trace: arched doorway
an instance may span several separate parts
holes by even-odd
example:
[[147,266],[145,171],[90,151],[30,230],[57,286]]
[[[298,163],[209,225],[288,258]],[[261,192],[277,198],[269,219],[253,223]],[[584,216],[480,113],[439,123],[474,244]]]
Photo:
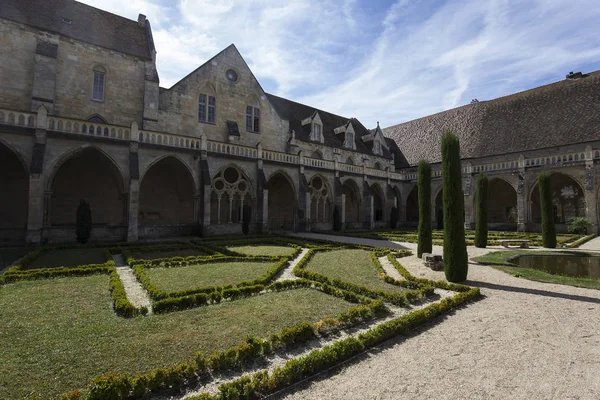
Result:
[[[517,224],[517,193],[514,187],[509,183],[503,179],[497,178],[493,178],[489,180],[488,189],[488,223],[493,224]],[[500,230],[505,228],[499,226]]]
[[76,211],[81,199],[89,203],[91,209],[93,226],[112,226],[124,224],[126,220],[125,211],[126,210],[123,180],[121,173],[113,161],[101,151],[93,147],[89,147],[78,151],[61,164],[51,180],[49,188],[51,193],[48,222],[53,226],[60,225],[74,226],[76,222]]
[[176,157],[169,156],[161,159],[150,166],[143,177],[140,185],[139,212],[139,225],[189,225],[194,223],[194,180],[188,168]]
[[[586,217],[586,210],[585,193],[582,187],[576,180],[569,176],[561,173],[552,173],[550,181],[551,181],[552,200],[554,208],[554,216],[556,224],[567,224],[573,217]],[[539,189],[537,181],[530,194],[531,222],[536,223],[541,223],[541,215]]]
[[27,222],[28,192],[29,190],[29,177],[28,172],[24,163],[13,150],[0,142],[0,194],[0,233],[0,241],[5,242],[20,242],[24,239]]
[[378,184],[371,185],[371,191],[373,198],[373,221],[380,222],[384,221],[384,196],[382,190]]
[[296,228],[296,212],[297,202],[294,187],[288,176],[281,172],[277,172],[268,180],[268,213],[269,229],[274,231],[281,230],[289,230],[294,231]]
[[342,192],[345,198],[345,220],[346,224],[352,224],[360,222],[360,193],[359,189],[357,185],[353,180],[349,179],[343,184],[342,188]]
[[407,222],[418,222],[419,216],[418,193],[418,186],[415,185],[408,195],[406,207],[406,218]]
[[215,225],[235,223],[241,223],[244,219],[244,213],[246,213],[251,222],[253,218],[253,210],[252,187],[248,178],[237,167],[229,166],[220,170],[212,179],[211,206],[211,225]]
[[309,190],[311,202],[310,211],[310,217],[311,223],[329,222],[331,214],[331,192],[327,183],[321,176],[317,175],[309,181]]

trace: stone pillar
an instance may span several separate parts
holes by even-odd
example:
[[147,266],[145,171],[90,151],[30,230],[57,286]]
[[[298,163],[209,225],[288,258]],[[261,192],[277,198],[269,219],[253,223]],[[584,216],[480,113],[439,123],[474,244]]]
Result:
[[307,231],[307,220],[310,220],[310,195],[309,191],[308,182],[304,173],[304,167],[302,164],[299,171],[298,200],[298,231]]
[[45,128],[47,123],[47,111],[44,106],[40,106],[37,111],[37,125],[31,163],[29,181],[29,193],[26,242],[30,244],[40,244],[42,241],[42,236],[44,224],[49,218],[49,200],[44,193],[45,178],[43,169],[46,146],[46,132]]
[[375,225],[375,217],[374,200],[374,196],[371,192],[370,198],[370,202],[369,200],[370,206],[369,224],[369,228],[371,229],[374,229]]
[[203,149],[201,150],[200,167],[200,182],[199,209],[198,221],[202,227],[202,234],[204,234],[211,224],[211,202],[212,186],[211,177],[208,164],[208,158],[206,148],[205,150],[206,144],[205,134],[202,137],[202,143]]
[[525,182],[525,177],[524,173],[519,173],[518,177],[517,192],[517,232],[525,232],[526,230],[527,219],[529,208],[527,201],[527,193]]
[[593,224],[588,227],[588,234],[598,233],[598,219],[597,210],[598,206],[596,197],[597,189],[596,181],[595,177],[596,173],[594,166],[592,148],[588,145],[586,148],[586,159],[585,190],[586,212],[586,218]]
[[127,242],[134,242],[138,240],[138,228],[139,222],[138,218],[139,212],[139,194],[140,186],[138,144],[137,124],[135,122],[132,124],[131,137],[129,159],[129,175],[130,177],[128,199],[128,219]]
[[474,229],[475,214],[475,210],[473,208],[473,199],[475,195],[475,191],[473,183],[473,177],[469,174],[465,174],[467,175],[463,175],[463,194],[464,222],[464,230]]
[[[374,219],[373,212],[373,208],[371,203],[372,199],[372,195],[370,186],[364,175],[363,177],[362,200],[361,205],[362,210],[361,214],[362,218],[362,224],[363,228],[368,229],[372,229],[372,222],[370,222]],[[364,164],[363,167],[364,170]]]
[[268,232],[268,189],[266,189],[262,191],[262,222],[261,220],[262,226],[262,232]]

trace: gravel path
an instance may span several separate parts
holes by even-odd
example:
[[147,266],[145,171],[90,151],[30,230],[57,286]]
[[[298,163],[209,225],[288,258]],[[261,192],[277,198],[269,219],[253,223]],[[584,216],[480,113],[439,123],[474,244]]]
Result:
[[596,237],[580,246],[578,249],[590,251],[600,251],[600,237]]
[[383,256],[378,258],[380,263],[386,274],[392,278],[400,281],[405,280],[403,276],[399,273],[389,260],[387,256]]
[[294,267],[298,264],[301,259],[308,253],[309,249],[303,248],[302,247],[301,251],[295,259],[291,261],[289,266],[285,268],[278,278],[277,277],[276,281],[293,280],[300,279],[294,275],[293,272]]
[[[470,263],[468,285],[480,287],[484,296],[482,300],[460,309],[433,324],[420,328],[413,336],[396,338],[387,345],[332,373],[321,376],[297,388],[295,392],[277,398],[296,399],[396,399],[401,398],[474,399],[600,399],[600,291],[537,282],[520,279],[488,267]],[[412,256],[398,259],[413,275],[435,279],[443,279],[444,273],[428,270],[418,258]],[[469,256],[473,257],[494,249],[478,249],[469,246]],[[435,245],[434,253],[441,254],[441,247]]]
[[127,298],[133,306],[139,308],[145,306],[148,308],[149,312],[151,312],[151,302],[146,292],[136,278],[132,270],[125,262],[122,255],[118,254],[119,255],[113,255],[113,259],[115,262],[116,269],[125,289]]

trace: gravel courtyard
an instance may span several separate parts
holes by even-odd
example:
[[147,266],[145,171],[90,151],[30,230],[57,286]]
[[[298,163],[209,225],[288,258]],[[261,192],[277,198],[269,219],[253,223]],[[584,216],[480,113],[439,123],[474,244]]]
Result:
[[[396,338],[385,346],[339,368],[334,372],[322,375],[295,388],[294,392],[278,396],[287,399],[397,399],[401,398],[472,399],[596,399],[600,398],[600,291],[537,282],[516,278],[492,268],[471,263],[468,284],[480,287],[484,298],[461,309],[434,324],[425,326],[412,336]],[[434,272],[424,268],[415,256],[399,260],[413,275],[443,280],[443,272]],[[473,257],[487,251],[469,247],[469,256]],[[405,248],[412,248],[412,244],[401,243]],[[441,253],[439,246],[433,252]]]

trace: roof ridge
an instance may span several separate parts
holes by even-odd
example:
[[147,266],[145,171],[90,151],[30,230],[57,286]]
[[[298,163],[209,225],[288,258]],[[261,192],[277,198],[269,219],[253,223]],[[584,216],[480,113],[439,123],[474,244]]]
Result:
[[324,110],[318,108],[302,103],[280,96],[265,92],[267,94],[266,95],[274,97],[305,107],[310,108],[318,112],[326,113],[333,116],[338,118],[345,119],[349,121],[353,118],[350,118],[343,116]]

